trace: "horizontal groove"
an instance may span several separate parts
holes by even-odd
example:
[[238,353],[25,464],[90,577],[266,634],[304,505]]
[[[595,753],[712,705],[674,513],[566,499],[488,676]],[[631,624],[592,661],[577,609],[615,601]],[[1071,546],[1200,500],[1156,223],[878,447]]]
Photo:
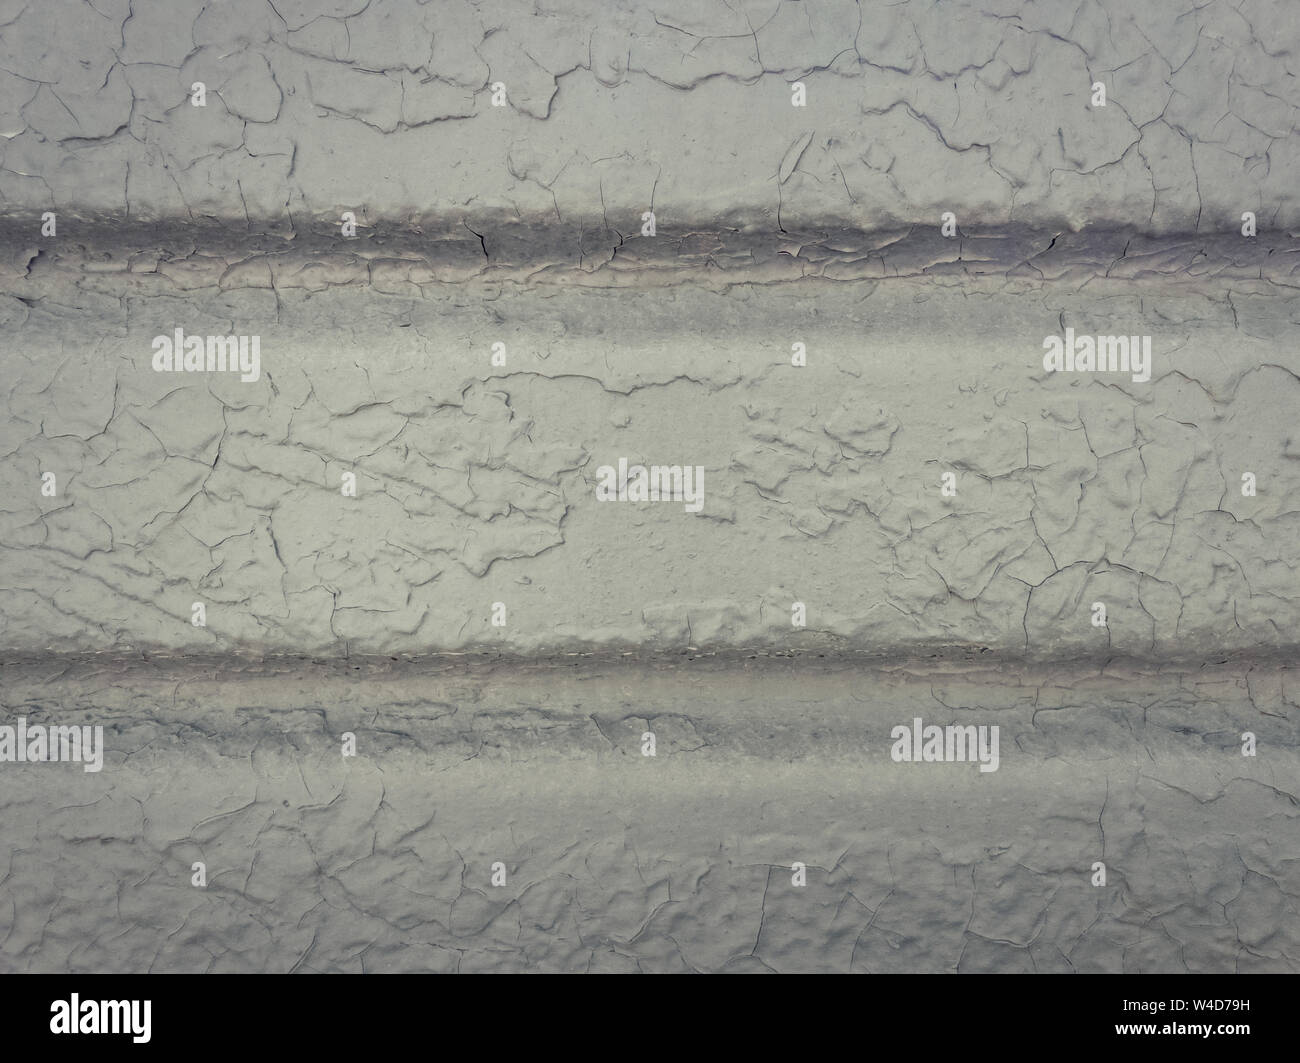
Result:
[[767,670],[780,673],[951,674],[986,677],[994,683],[1009,678],[1027,682],[1034,676],[1073,681],[1112,676],[1152,676],[1294,668],[1297,648],[1150,659],[1131,655],[1048,657],[1032,658],[990,650],[954,647],[925,654],[889,654],[850,650],[832,651],[729,647],[710,651],[692,647],[674,651],[648,651],[644,649],[572,651],[532,655],[480,651],[326,656],[317,654],[198,654],[181,652],[0,654],[0,676],[43,674],[68,676],[108,671],[124,675],[216,674],[225,679],[289,676],[359,677],[384,675],[401,678],[437,673],[546,675],[562,672],[597,673],[613,669],[681,671],[701,674]]
[[1145,235],[1122,229],[998,225],[964,228],[948,239],[932,224],[869,230],[834,223],[784,231],[765,226],[719,226],[716,220],[660,226],[655,236],[496,215],[437,219],[426,224],[359,229],[356,238],[344,238],[323,219],[301,230],[231,226],[208,221],[149,224],[61,221],[57,238],[39,238],[40,221],[6,220],[0,227],[0,287],[56,281],[70,274],[93,276],[99,285],[113,285],[114,279],[156,277],[179,289],[308,288],[351,286],[400,293],[410,286],[479,282],[644,287],[769,283],[814,278],[842,282],[954,276],[966,283],[984,276],[1034,285],[1105,278],[1126,284],[1167,283],[1222,292],[1222,283],[1292,286],[1300,242],[1293,234],[1265,230],[1249,240],[1234,232]]

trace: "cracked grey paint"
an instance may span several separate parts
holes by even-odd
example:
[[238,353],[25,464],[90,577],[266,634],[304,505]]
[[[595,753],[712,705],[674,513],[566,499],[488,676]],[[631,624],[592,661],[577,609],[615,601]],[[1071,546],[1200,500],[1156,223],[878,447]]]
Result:
[[[855,664],[681,659],[671,663],[603,662],[580,671],[565,663],[337,662],[312,672],[308,690],[299,664],[241,665],[222,659],[181,664],[39,663],[6,669],[6,710],[104,722],[110,753],[101,774],[30,765],[18,800],[7,801],[5,830],[19,842],[3,858],[0,953],[8,970],[297,971],[638,971],[741,970],[910,971],[1293,971],[1297,954],[1296,683],[1293,668],[1005,669],[971,661],[869,670]],[[890,724],[916,715],[941,722],[996,720],[1003,729],[1003,767],[987,776],[968,764],[895,764],[882,754]],[[1247,761],[1235,752],[1239,730],[1253,728],[1270,755]],[[367,752],[344,762],[333,738],[350,729]],[[639,735],[648,726],[660,737],[657,758],[642,758]],[[208,888],[189,886],[191,862],[207,862]],[[1106,889],[1088,884],[1093,860],[1109,865]],[[508,884],[491,888],[487,868],[505,862]],[[808,864],[807,886],[791,886],[792,861]]]
[[[629,231],[643,210],[658,206],[678,220],[798,225],[832,216],[867,229],[960,208],[973,221],[1139,225],[1153,231],[1219,230],[1249,208],[1279,227],[1297,223],[1295,109],[1300,103],[1300,15],[1292,5],[1263,0],[1229,3],[917,2],[880,6],[849,0],[643,3],[362,0],[271,4],[268,0],[6,0],[0,6],[0,196],[11,209],[66,209],[150,219],[185,217],[330,218],[349,206],[388,220],[461,211],[595,224],[615,212]],[[186,98],[195,80],[212,90],[207,108],[192,108]],[[791,108],[789,84],[803,82],[810,105]],[[1108,106],[1090,109],[1091,85],[1108,85]],[[508,106],[491,107],[491,84],[506,83]],[[731,134],[722,146],[709,143],[716,128]]]
[[[926,3],[420,3],[413,0],[0,0],[0,478],[0,719],[105,725],[106,767],[1,763],[0,969],[29,971],[738,970],[931,971],[1294,971],[1300,966],[1294,655],[1300,612],[1296,254],[1300,11],[1288,4]],[[1001,726],[1002,767],[892,762],[889,732],[913,719]],[[597,469],[619,459],[704,466],[705,507],[597,503]],[[1044,372],[1042,338],[1064,332],[1152,336],[1151,378]],[[151,370],[153,336],[258,334],[260,379]],[[358,735],[358,757],[339,756],[341,733]]]

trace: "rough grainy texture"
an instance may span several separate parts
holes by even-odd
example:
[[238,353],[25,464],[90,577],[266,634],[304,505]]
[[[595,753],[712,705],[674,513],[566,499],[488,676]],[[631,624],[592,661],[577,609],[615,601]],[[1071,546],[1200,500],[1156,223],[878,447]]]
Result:
[[[1012,671],[965,663],[879,671],[839,662],[683,659],[673,662],[349,663],[242,666],[222,660],[129,668],[97,662],[6,667],[4,709],[36,718],[102,722],[110,751],[99,775],[72,765],[28,765],[6,807],[0,959],[4,970],[301,971],[489,970],[1072,971],[1290,971],[1300,963],[1296,674],[1287,667]],[[918,715],[928,722],[1000,725],[1002,766],[893,763],[888,731]],[[1261,755],[1242,759],[1237,735],[1256,731]],[[338,734],[359,735],[357,759],[338,757]],[[194,861],[207,864],[207,889],[189,886]],[[1090,885],[1094,861],[1107,863],[1108,886]],[[645,730],[657,734],[657,757],[640,755]],[[807,886],[791,886],[793,862],[807,864]],[[505,886],[489,885],[495,861],[505,864]]]
[[[822,254],[805,242],[785,270],[813,258],[815,279],[759,284],[776,241],[748,240],[752,260],[721,272],[679,253],[630,290],[617,283],[638,269],[576,271],[588,285],[429,280],[384,286],[355,252],[259,251],[233,267],[231,253],[156,251],[139,271],[87,250],[31,263],[8,302],[6,461],[1,541],[3,642],[15,651],[350,652],[791,645],[791,602],[805,602],[809,621],[794,643],[907,654],[962,644],[1033,655],[1140,654],[1158,658],[1293,646],[1300,619],[1298,540],[1300,356],[1288,339],[1295,327],[1291,243],[1237,238],[1120,246],[1113,237],[1013,238],[892,251],[853,234]],[[262,375],[152,372],[150,340],[180,324],[190,333],[259,332]],[[1086,334],[1116,331],[1153,336],[1149,382],[1116,373],[1045,373],[1042,340],[1069,327]],[[704,505],[600,503],[596,470],[619,460],[704,467]],[[270,277],[263,289],[227,281],[236,268]],[[53,498],[32,489],[51,470],[61,485]],[[839,265],[880,280],[832,282]],[[1108,603],[1109,626],[1091,626],[1092,602]],[[207,627],[189,624],[192,602],[206,603]],[[791,343],[807,346],[808,366],[790,365]],[[489,622],[496,601],[508,608],[505,628]],[[489,364],[496,341],[505,343],[506,366]],[[340,493],[347,472],[357,476],[357,497]],[[1240,493],[1244,473],[1257,476],[1256,496]],[[957,475],[955,496],[940,491],[945,471]],[[271,285],[276,271],[314,281]]]
[[[284,0],[0,0],[0,195],[14,207],[156,217],[330,218],[352,208],[361,220],[502,212],[637,229],[642,210],[656,209],[668,220],[760,220],[770,228],[834,216],[868,227],[954,211],[987,219],[1077,225],[1117,222],[1162,231],[1234,228],[1243,209],[1281,226],[1300,224],[1295,111],[1300,102],[1300,8],[1279,0],[1132,2],[989,0],[879,4],[839,0],[662,0],[488,0]],[[1096,81],[1108,86],[1107,106],[1089,106]],[[188,102],[195,81],[208,88],[205,108]],[[795,82],[805,85],[807,107],[790,106]],[[505,85],[505,107],[492,107],[492,86]]]
[[[375,0],[0,0],[0,726],[102,725],[104,768],[7,760],[0,730],[0,971],[754,970],[807,971],[1300,971],[1300,711],[1292,662],[1300,640],[1299,287],[1300,5],[1266,1],[1140,4],[1089,0],[458,3]],[[914,721],[1000,728],[1000,764],[897,762],[891,731]],[[599,501],[603,469],[620,462],[702,468],[703,504]],[[1044,343],[1061,335],[1151,337],[1150,372],[1047,372]],[[157,372],[156,337],[257,337],[256,372]]]

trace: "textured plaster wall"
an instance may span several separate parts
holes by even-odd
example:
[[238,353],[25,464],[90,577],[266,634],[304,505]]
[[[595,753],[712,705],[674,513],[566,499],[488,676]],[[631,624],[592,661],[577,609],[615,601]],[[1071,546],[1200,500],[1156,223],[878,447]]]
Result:
[[[993,670],[981,665],[877,670],[799,662],[693,661],[676,664],[338,664],[305,673],[298,665],[242,667],[220,660],[161,667],[85,664],[7,669],[6,709],[29,713],[56,703],[60,720],[104,724],[110,751],[98,775],[72,765],[30,765],[6,801],[0,941],[5,970],[276,971],[977,971],[1294,972],[1297,956],[1296,681],[1293,669]],[[967,764],[893,763],[888,728],[917,716],[931,723],[997,723],[1002,729],[1001,767],[991,774]],[[1244,727],[1259,733],[1261,756],[1241,758],[1237,736]],[[340,758],[336,736],[357,733],[359,757]],[[207,864],[207,888],[189,885],[195,860]],[[656,758],[640,755],[647,727],[659,737]],[[1107,886],[1090,885],[1094,862],[1107,863]],[[792,862],[806,863],[806,886],[791,885]],[[505,865],[505,885],[490,885],[494,862]]]
[[[1069,243],[1020,262],[1024,247],[947,252],[981,256],[978,278],[914,274],[850,284],[820,279],[758,286],[742,264],[728,283],[689,284],[690,275],[630,289],[467,280],[385,292],[352,275],[366,267],[333,250],[304,259],[301,272],[345,278],[330,287],[190,285],[220,273],[189,279],[160,261],[145,271],[91,272],[89,260],[31,265],[9,299],[3,512],[3,641],[21,652],[166,650],[343,653],[791,645],[911,652],[971,643],[1014,653],[1168,656],[1293,646],[1300,615],[1298,533],[1300,368],[1285,244],[1260,243],[1238,264],[1233,237],[1122,259],[1081,283]],[[260,332],[261,377],[152,371],[150,339],[181,324],[191,333]],[[1108,331],[1152,335],[1151,377],[1043,372],[1044,336]],[[703,466],[704,506],[597,502],[597,469],[618,460]],[[807,603],[808,628],[792,632],[791,602]],[[1108,628],[1087,622],[1096,600],[1110,603]],[[59,480],[55,498],[31,489],[48,470]],[[207,603],[207,627],[189,624],[192,602]],[[809,365],[790,365],[791,343],[805,343]],[[495,601],[507,605],[506,627],[489,623]],[[489,364],[496,341],[505,343],[506,367]],[[340,493],[346,472],[357,476],[357,497]],[[1240,493],[1244,472],[1257,476],[1256,496]],[[940,492],[946,471],[956,474],[954,497]]]
[[[1284,3],[444,3],[278,0],[0,0],[0,721],[104,727],[104,770],[0,758],[0,971],[388,970],[1293,971],[1300,967],[1295,652],[1300,621],[1300,366],[1296,269],[1300,8]],[[891,729],[915,720],[1000,727],[1000,767],[894,761]],[[704,505],[598,501],[599,470],[619,462],[701,466]],[[1043,342],[1066,333],[1151,337],[1150,375],[1045,371]],[[155,372],[153,338],[184,334],[259,337],[259,373]]]
[[[284,220],[354,209],[377,221],[462,213],[611,223],[626,233],[646,208],[675,221],[796,226],[831,216],[869,228],[957,209],[986,221],[1133,225],[1156,231],[1218,230],[1249,208],[1279,227],[1297,224],[1295,110],[1300,101],[1300,12],[1284,1],[1138,4],[1087,0],[874,3],[833,0],[466,2],[397,0],[6,0],[0,4],[1,196],[13,208],[74,210],[151,219],[212,216]],[[186,97],[197,80],[209,88],[208,107],[192,108]],[[1091,85],[1107,84],[1108,106],[1090,109]],[[792,108],[790,83],[807,87],[808,107]],[[506,86],[506,107],[491,107],[492,85]]]

